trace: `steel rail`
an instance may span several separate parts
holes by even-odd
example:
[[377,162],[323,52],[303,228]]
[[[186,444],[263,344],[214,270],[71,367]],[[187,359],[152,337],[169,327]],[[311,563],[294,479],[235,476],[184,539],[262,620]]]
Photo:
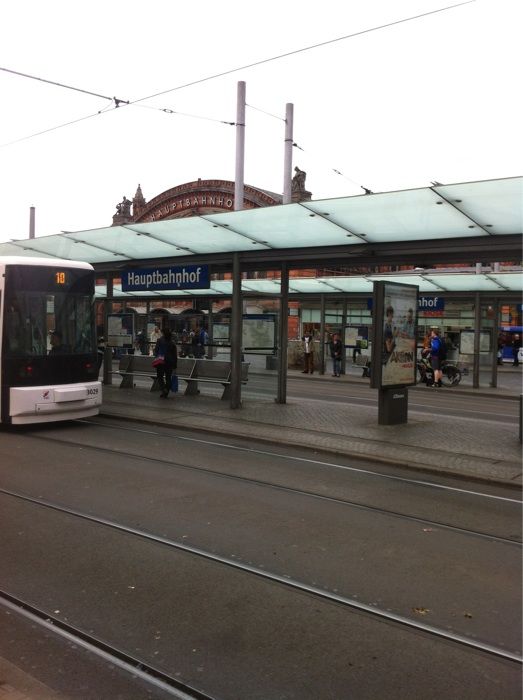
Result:
[[478,641],[459,634],[417,621],[389,611],[304,583],[297,580],[246,564],[185,544],[179,543],[164,537],[126,526],[111,520],[88,514],[52,503],[43,499],[38,499],[0,489],[0,493],[43,507],[72,516],[156,543],[238,570],[252,574],[260,578],[304,592],[319,598],[340,604],[346,607],[364,612],[380,619],[384,619],[431,635],[449,641],[501,658],[522,664],[523,658],[520,653],[512,652],[485,642]]
[[33,623],[37,624],[95,655],[126,672],[171,695],[178,700],[218,700],[170,676],[164,672],[71,625],[0,589],[0,605],[23,616]]

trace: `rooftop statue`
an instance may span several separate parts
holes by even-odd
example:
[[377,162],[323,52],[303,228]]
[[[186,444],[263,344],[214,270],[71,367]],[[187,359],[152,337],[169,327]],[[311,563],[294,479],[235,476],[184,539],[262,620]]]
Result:
[[116,205],[116,209],[117,215],[125,217],[131,217],[131,212],[130,210],[132,202],[124,196],[122,201]]
[[300,170],[297,166],[293,169],[295,170],[295,174],[292,180],[292,192],[305,192],[305,187],[306,171]]

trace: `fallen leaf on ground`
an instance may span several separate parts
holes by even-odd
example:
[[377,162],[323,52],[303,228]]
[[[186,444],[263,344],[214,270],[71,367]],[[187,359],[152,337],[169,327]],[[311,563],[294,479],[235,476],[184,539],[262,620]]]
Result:
[[413,607],[413,612],[419,615],[426,615],[430,610],[426,608],[422,607],[415,607],[414,609]]

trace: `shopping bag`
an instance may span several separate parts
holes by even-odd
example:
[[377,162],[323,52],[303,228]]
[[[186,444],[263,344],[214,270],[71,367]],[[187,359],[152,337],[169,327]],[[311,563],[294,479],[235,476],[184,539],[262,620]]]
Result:
[[173,374],[171,380],[171,391],[175,393],[178,392],[178,376],[175,374]]

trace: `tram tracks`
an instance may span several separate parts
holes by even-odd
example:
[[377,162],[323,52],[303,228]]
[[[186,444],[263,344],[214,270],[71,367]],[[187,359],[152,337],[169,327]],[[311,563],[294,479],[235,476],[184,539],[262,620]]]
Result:
[[[521,537],[515,534],[508,537],[489,532],[481,531],[455,525],[451,523],[413,515],[391,509],[323,494],[301,488],[295,488],[248,476],[244,476],[198,465],[194,465],[162,458],[144,455],[138,452],[130,452],[128,448],[124,450],[76,442],[74,444],[102,453],[120,455],[162,465],[173,468],[204,474],[237,482],[299,496],[307,497],[364,511],[371,512],[407,521],[420,523],[429,528],[438,528],[462,534],[467,536],[480,538],[518,546],[522,545]],[[441,485],[400,477],[393,477],[365,470],[353,469],[357,472],[365,472],[384,479],[392,479],[426,488],[441,489]],[[70,441],[58,438],[33,434],[36,439],[54,442],[65,445],[71,445]],[[492,496],[495,499],[521,505],[521,500]],[[340,468],[339,465],[329,464],[328,466]],[[125,428],[134,432],[145,432],[141,431]],[[237,448],[233,449],[244,449],[248,452],[248,448]],[[460,489],[454,489],[459,493]],[[118,426],[117,430],[123,429]],[[97,426],[101,424],[94,422]],[[161,437],[168,437],[162,434]]]
[[108,519],[71,508],[40,498],[36,498],[4,489],[0,489],[0,494],[31,505],[49,510],[107,528],[119,533],[139,538],[147,542],[161,545],[171,549],[251,575],[270,583],[282,586],[349,609],[413,630],[503,659],[521,664],[523,660],[520,652],[512,651],[478,639],[403,616],[388,609],[384,609],[372,604],[368,604],[336,592],[305,583],[287,576],[272,572],[254,564],[239,561],[149,532]]

